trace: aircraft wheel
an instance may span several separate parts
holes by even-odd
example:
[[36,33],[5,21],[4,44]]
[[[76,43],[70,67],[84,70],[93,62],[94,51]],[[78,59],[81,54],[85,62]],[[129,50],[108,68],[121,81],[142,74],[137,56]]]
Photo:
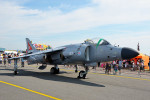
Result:
[[55,74],[56,71],[54,70],[56,70],[53,66],[50,70],[51,75],[52,74]]
[[86,78],[86,74],[84,74],[83,77],[84,80]]
[[55,73],[58,74],[59,74],[59,67],[57,70],[55,67]]
[[14,71],[14,75],[17,75],[17,71]]
[[59,72],[59,68],[57,69],[54,67],[52,67],[50,71],[51,74],[58,74]]
[[80,71],[79,74],[78,78],[83,78],[84,80],[86,76],[85,71]]

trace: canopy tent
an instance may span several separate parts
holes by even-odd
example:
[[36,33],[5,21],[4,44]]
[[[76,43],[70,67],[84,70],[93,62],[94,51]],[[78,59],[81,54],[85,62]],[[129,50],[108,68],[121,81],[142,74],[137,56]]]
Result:
[[141,53],[138,55],[138,56],[132,59],[133,60],[134,60],[136,64],[137,62],[137,60],[142,59],[144,62],[144,67],[145,65],[144,69],[146,70],[149,70],[149,65],[148,67],[149,60],[149,56],[145,55]]

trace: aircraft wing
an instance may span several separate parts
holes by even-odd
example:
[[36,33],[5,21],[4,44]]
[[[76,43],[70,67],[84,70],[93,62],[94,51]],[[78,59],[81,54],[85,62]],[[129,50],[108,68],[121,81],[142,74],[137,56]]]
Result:
[[48,54],[60,51],[64,50],[66,47],[57,47],[59,48],[50,49],[42,51],[37,52],[30,54],[25,55],[17,57],[14,57],[10,58],[10,60],[22,58],[27,58],[34,55],[47,54]]

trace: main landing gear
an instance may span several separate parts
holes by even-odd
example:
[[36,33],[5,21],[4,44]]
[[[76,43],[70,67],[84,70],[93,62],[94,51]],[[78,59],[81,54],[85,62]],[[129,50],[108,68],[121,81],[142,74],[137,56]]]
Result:
[[85,67],[85,71],[81,70],[79,73],[79,76],[76,78],[81,78],[85,79],[89,69],[89,67],[85,66],[84,69]]
[[56,65],[50,69],[50,73],[53,74],[59,74],[59,69],[57,65]]

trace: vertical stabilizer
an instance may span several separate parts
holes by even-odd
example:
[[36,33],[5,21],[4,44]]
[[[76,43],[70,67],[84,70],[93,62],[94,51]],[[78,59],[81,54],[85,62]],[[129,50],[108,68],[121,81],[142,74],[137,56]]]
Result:
[[37,51],[36,49],[28,38],[26,38],[27,49],[27,53],[30,54],[34,52],[38,52]]

